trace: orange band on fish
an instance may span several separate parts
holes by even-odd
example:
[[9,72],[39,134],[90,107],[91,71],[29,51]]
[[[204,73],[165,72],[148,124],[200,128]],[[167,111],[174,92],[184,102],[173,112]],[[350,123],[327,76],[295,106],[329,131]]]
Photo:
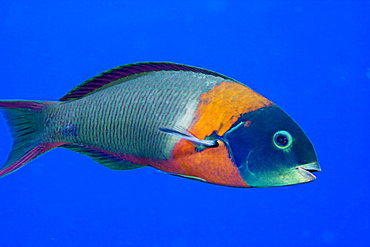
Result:
[[210,135],[214,131],[221,137],[238,119],[241,115],[258,109],[272,105],[273,103],[244,85],[238,83],[225,81],[214,87],[208,92],[203,94],[199,97],[201,101],[198,106],[195,115],[195,120],[189,130],[200,139]]
[[[242,114],[268,106],[273,104],[270,101],[246,87],[238,83],[225,81],[214,87],[208,93],[203,93],[200,97],[200,101],[195,114],[195,121],[189,129],[189,131],[199,138],[202,139],[210,135],[214,132],[221,136],[235,123]],[[221,184],[238,187],[249,187],[241,177],[238,170],[235,166],[225,145],[221,141],[219,147],[206,149],[201,152],[197,152],[192,144],[186,140],[182,140],[175,145],[173,152],[173,159],[170,166],[166,168],[159,168],[159,169],[178,174],[184,174],[190,176],[199,176],[200,173],[203,179],[210,183]]]

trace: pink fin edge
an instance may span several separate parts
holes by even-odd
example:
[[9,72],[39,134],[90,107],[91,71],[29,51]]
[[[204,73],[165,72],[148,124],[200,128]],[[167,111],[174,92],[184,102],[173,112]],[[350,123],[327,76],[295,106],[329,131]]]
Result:
[[49,105],[53,103],[54,102],[49,102],[45,101],[41,103],[40,102],[26,101],[18,101],[8,100],[10,101],[5,100],[0,102],[0,107],[5,108],[22,108],[31,109],[35,111],[41,111],[41,110],[45,105]]
[[59,147],[65,144],[66,143],[59,142],[57,143],[43,143],[37,146],[26,153],[20,158],[17,161],[1,170],[0,171],[0,177],[2,177],[14,172],[32,160],[41,155],[57,147]]

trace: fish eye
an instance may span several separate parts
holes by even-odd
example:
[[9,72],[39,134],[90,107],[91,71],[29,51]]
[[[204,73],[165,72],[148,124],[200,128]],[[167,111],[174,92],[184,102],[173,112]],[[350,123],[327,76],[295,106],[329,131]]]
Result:
[[286,149],[290,147],[292,145],[293,139],[289,132],[285,131],[279,131],[275,133],[273,137],[273,142],[275,146],[279,149]]

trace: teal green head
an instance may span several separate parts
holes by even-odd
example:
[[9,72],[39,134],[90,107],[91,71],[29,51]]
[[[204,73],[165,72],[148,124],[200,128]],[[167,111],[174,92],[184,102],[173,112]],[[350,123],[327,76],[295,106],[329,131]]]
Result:
[[224,134],[223,138],[226,143],[235,165],[237,166],[241,176],[246,183],[252,187],[263,187],[282,186],[310,182],[316,179],[312,172],[321,171],[313,145],[301,128],[296,124],[292,118],[276,105],[268,106],[254,111],[243,114],[230,130]]

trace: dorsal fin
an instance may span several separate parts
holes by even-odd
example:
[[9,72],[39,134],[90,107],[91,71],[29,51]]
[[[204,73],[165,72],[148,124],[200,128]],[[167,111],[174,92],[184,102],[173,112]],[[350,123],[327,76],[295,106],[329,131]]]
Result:
[[179,64],[167,62],[145,62],[139,63],[129,64],[117,67],[106,71],[82,83],[78,86],[73,89],[60,99],[60,101],[66,101],[79,99],[83,97],[109,87],[132,79],[146,74],[151,72],[160,71],[191,71],[205,74],[212,75],[234,81],[234,80],[228,77],[218,73],[208,70],[200,68]]

